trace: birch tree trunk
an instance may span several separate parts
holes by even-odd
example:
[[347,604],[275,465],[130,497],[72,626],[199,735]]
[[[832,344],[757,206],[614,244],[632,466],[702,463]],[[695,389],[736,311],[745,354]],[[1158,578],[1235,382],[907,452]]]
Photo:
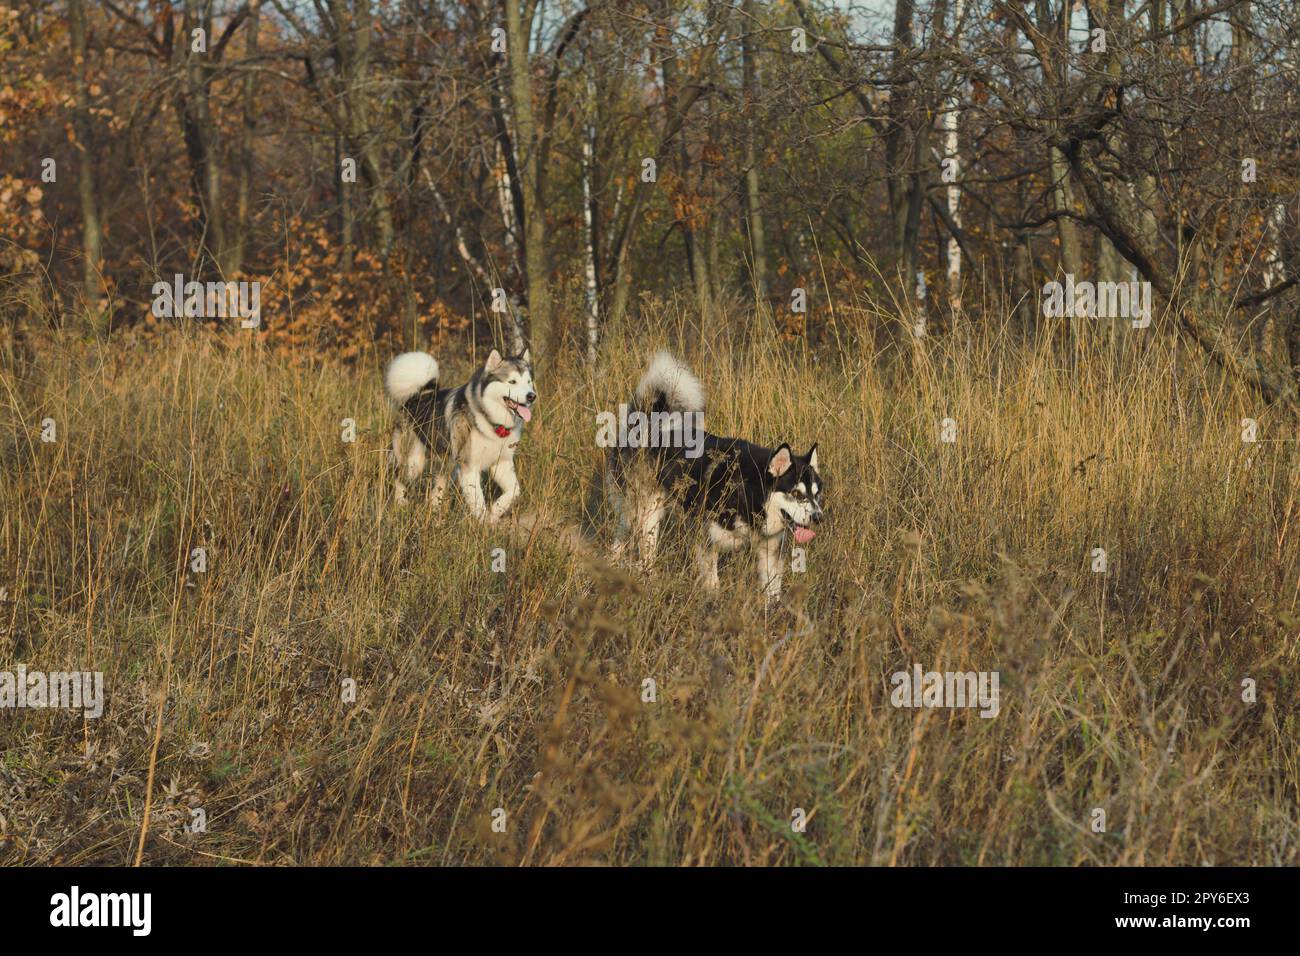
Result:
[[536,9],[536,0],[505,0],[507,63],[511,103],[515,129],[513,140],[518,155],[523,203],[523,234],[530,342],[534,364],[548,362],[555,344],[548,270],[546,223],[539,149],[540,142],[534,116],[530,70],[530,36]]
[[597,266],[598,244],[596,211],[594,203],[593,185],[596,140],[597,136],[595,115],[597,111],[594,82],[588,76],[587,87],[587,105],[588,117],[582,133],[582,176],[585,260],[584,267],[586,314],[586,343],[588,364],[595,366],[599,333],[599,296]]
[[[954,235],[950,235],[947,244],[947,282],[949,306],[953,317],[961,312],[962,254],[960,244]],[[961,168],[958,116],[960,102],[957,94],[948,97],[942,117],[945,157],[955,163],[959,176]],[[954,227],[961,228],[960,200],[961,192],[959,183],[955,179],[947,185],[946,197],[949,216]],[[953,28],[951,38],[955,53],[960,50],[961,34],[965,9],[965,0],[955,0]]]

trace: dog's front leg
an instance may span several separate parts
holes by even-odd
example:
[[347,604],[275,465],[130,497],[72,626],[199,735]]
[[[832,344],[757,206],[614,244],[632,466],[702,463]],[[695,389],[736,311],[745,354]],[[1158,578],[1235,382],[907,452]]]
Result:
[[607,500],[614,516],[616,525],[612,540],[610,551],[610,560],[615,563],[621,560],[625,551],[632,542],[632,527],[629,515],[630,505],[626,496],[607,480]]
[[487,516],[487,507],[485,497],[481,485],[480,472],[476,469],[467,469],[462,467],[457,469],[456,479],[472,515],[481,520]]
[[500,495],[494,502],[491,509],[489,520],[494,521],[501,518],[520,494],[520,486],[512,460],[501,460],[491,467],[490,474],[493,481],[501,491]]
[[435,508],[440,504],[445,493],[448,481],[446,473],[439,472],[430,485],[428,493],[428,500],[431,506]]
[[756,556],[761,590],[769,600],[776,600],[780,596],[782,587],[783,565],[780,548],[782,536],[778,535],[771,538],[766,538],[758,542],[756,548]]
[[654,495],[639,503],[638,512],[638,526],[637,530],[641,564],[644,570],[649,570],[653,565],[657,550],[659,526],[667,511],[667,500],[661,495]]
[[701,585],[710,590],[716,590],[719,586],[718,563],[718,551],[714,548],[711,539],[695,546],[695,557],[700,576]]

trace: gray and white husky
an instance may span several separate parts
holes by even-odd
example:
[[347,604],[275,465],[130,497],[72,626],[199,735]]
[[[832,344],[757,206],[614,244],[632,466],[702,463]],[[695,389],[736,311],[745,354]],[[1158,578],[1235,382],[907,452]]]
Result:
[[[531,421],[535,392],[528,349],[520,356],[505,358],[494,348],[481,368],[463,386],[438,389],[439,368],[435,358],[424,352],[408,352],[395,357],[385,371],[385,391],[400,410],[393,434],[390,462],[395,472],[394,485],[396,502],[407,501],[407,487],[421,478],[432,456],[434,479],[428,495],[435,504],[442,499],[449,471],[475,517],[491,522],[500,518],[517,498],[521,490],[514,466],[514,457],[525,423]],[[484,471],[501,491],[490,507],[481,484]]]
[[679,506],[693,526],[693,554],[704,586],[718,588],[718,555],[750,547],[756,552],[760,589],[771,599],[780,595],[783,569],[782,545],[788,533],[797,544],[806,544],[816,535],[812,526],[823,519],[823,481],[819,473],[816,444],[803,456],[796,455],[785,442],[773,449],[704,432],[702,454],[698,430],[689,445],[677,430],[686,416],[703,417],[704,395],[699,381],[684,364],[665,351],[653,357],[628,406],[661,422],[662,433],[634,447],[614,447],[608,452],[603,475],[605,498],[617,516],[614,555],[617,559],[634,543],[644,565],[654,560],[660,524],[672,503]]

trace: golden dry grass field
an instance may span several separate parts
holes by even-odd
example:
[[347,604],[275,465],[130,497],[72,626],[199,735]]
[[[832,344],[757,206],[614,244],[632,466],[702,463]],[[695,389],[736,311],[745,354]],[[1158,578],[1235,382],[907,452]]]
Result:
[[[1101,354],[1078,362],[975,334],[922,340],[879,362],[844,312],[816,352],[757,330],[744,339],[688,334],[684,315],[662,306],[638,334],[608,334],[596,367],[538,368],[539,401],[517,463],[524,490],[511,523],[472,524],[457,501],[393,509],[384,467],[391,415],[378,389],[382,354],[358,369],[286,364],[248,337],[183,335],[131,349],[51,339],[0,369],[0,668],[102,670],[107,700],[103,717],[31,708],[0,714],[0,863],[80,864],[749,864],[1294,864],[1300,861],[1297,670],[1300,659],[1300,483],[1294,424],[1269,413],[1213,369],[1159,341],[1117,365]],[[747,555],[724,566],[718,594],[695,588],[684,545],[668,540],[652,573],[608,568],[567,541],[598,459],[595,416],[626,398],[652,349],[680,350],[705,383],[708,429],[765,443],[819,444],[829,514],[778,607],[765,608]],[[914,668],[999,672],[1000,712],[892,707],[890,674]],[[471,369],[469,344],[437,350],[449,384]],[[1242,418],[1258,419],[1257,441],[1243,441]],[[193,548],[205,549],[206,573],[190,570]],[[356,420],[357,441],[342,441],[344,418]],[[48,417],[58,438],[40,440]]]

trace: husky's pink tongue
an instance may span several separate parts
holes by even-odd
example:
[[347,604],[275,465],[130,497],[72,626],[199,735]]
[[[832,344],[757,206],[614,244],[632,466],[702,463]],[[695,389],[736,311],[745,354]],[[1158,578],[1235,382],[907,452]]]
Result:
[[812,540],[815,536],[816,532],[810,528],[801,526],[795,528],[793,534],[794,541],[799,544],[805,544]]
[[530,407],[526,405],[518,404],[515,406],[515,410],[520,417],[525,422],[530,422],[532,417],[532,411]]

